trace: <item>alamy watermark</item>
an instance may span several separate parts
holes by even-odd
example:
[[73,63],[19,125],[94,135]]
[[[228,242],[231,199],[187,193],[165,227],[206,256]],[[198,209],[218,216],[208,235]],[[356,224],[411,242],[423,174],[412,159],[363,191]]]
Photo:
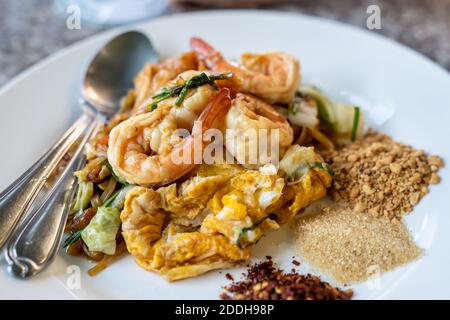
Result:
[[66,274],[68,275],[66,281],[66,287],[71,290],[77,290],[81,289],[81,270],[79,266],[75,265],[69,265],[66,270]]
[[368,5],[366,12],[368,15],[366,22],[366,27],[370,30],[379,30],[382,28],[381,21],[381,8],[377,5],[370,5],[369,7]]
[[201,128],[201,122],[196,121],[192,134],[187,129],[176,129],[170,140],[175,141],[182,137],[184,141],[179,143],[179,147],[175,147],[171,155],[171,160],[175,165],[186,164],[221,164],[225,163],[230,164],[236,163],[247,165],[261,165],[270,163],[276,166],[278,165],[280,154],[280,131],[278,128],[268,129],[226,129],[224,135],[221,130],[213,128],[209,129],[204,132],[196,128]]
[[[66,21],[66,25],[67,29],[72,30],[81,30],[81,7],[75,4],[71,4],[67,6],[66,11],[67,16]],[[367,29],[372,30],[381,30],[382,26],[381,19],[381,10],[380,6],[374,4],[368,6],[366,10],[367,17],[366,21],[366,25]]]
[[367,268],[367,273],[368,279],[367,277],[366,285],[369,290],[380,290],[381,288],[381,278],[382,272],[380,266],[376,265],[372,265]]
[[74,4],[70,4],[72,5],[67,6],[66,11],[67,15],[68,15],[66,19],[66,27],[70,30],[80,30],[81,28],[81,10],[79,6]]

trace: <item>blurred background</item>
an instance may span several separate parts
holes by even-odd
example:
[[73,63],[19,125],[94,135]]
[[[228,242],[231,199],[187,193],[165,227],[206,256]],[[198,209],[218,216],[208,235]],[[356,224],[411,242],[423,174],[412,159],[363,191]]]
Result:
[[[200,10],[239,8],[257,8],[263,10],[274,10],[294,12],[323,17],[348,23],[366,29],[367,9],[369,5],[377,5],[381,10],[381,29],[372,31],[394,39],[422,53],[438,63],[450,71],[450,0],[19,0],[0,0],[0,87],[21,71],[45,57],[74,42],[111,27],[178,13]],[[77,7],[81,14],[80,28],[77,28]]]

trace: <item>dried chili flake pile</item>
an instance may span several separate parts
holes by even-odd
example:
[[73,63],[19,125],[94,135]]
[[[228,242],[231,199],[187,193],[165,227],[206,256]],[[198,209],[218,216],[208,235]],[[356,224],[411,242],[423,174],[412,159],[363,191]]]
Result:
[[239,281],[235,281],[224,288],[224,292],[219,297],[224,300],[350,300],[354,292],[350,289],[343,291],[330,285],[330,284],[322,281],[319,277],[311,275],[301,275],[294,271],[291,273],[286,273],[276,267],[269,256],[266,260],[255,264],[249,267],[244,279]]

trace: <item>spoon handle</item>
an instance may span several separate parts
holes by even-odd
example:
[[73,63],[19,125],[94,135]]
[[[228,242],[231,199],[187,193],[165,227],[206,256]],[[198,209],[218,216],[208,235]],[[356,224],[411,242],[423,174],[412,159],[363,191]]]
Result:
[[74,190],[76,189],[73,172],[81,169],[85,162],[82,152],[85,145],[104,118],[101,114],[96,114],[84,132],[84,135],[77,140],[78,145],[69,162],[60,175],[55,183],[38,206],[33,207],[26,220],[18,229],[8,243],[6,253],[6,259],[9,265],[9,271],[14,275],[21,278],[26,278],[34,275],[42,271],[54,257],[59,247],[63,235],[64,227],[70,207],[70,202],[73,197]]
[[15,228],[37,196],[56,167],[80,135],[86,128],[91,120],[86,114],[83,114],[66,132],[56,144],[51,148],[21,176],[4,190],[0,195],[0,251],[5,244]]

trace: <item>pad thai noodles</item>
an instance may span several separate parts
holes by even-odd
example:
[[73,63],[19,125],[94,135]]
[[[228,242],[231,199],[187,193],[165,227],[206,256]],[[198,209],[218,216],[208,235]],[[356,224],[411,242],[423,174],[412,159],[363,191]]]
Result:
[[69,255],[83,255],[97,263],[88,273],[94,276],[121,255],[131,254],[140,267],[159,274],[170,281],[194,277],[211,270],[235,266],[247,261],[254,246],[264,234],[290,221],[312,203],[324,197],[331,185],[333,172],[316,151],[320,149],[332,149],[360,138],[363,133],[363,114],[358,106],[335,104],[318,89],[302,85],[299,60],[285,52],[243,53],[239,64],[229,61],[218,51],[202,39],[192,38],[190,42],[191,50],[157,64],[147,64],[135,77],[134,86],[123,99],[120,111],[99,130],[86,147],[86,166],[75,174],[79,185],[66,226],[67,237],[64,244]]

